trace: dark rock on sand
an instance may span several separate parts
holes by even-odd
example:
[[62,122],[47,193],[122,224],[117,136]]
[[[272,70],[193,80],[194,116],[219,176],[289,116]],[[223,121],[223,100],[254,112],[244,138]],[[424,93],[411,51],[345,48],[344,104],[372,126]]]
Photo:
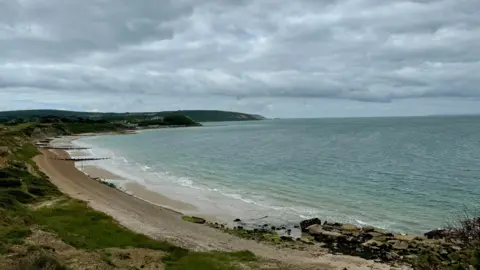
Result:
[[233,221],[235,222],[241,222],[241,219],[238,218]]
[[281,240],[288,241],[293,241],[293,238],[290,236],[281,236],[281,238],[280,236]]
[[445,238],[448,234],[448,230],[443,228],[439,228],[428,232],[424,234],[425,237],[429,239],[441,239]]
[[303,232],[307,232],[307,228],[313,225],[317,224],[321,225],[322,224],[320,219],[316,218],[312,218],[314,219],[305,220],[300,223],[300,227],[302,231]]

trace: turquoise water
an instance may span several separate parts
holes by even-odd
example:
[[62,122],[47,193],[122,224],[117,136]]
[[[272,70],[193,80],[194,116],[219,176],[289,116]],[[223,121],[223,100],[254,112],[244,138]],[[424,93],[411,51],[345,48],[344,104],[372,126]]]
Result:
[[83,139],[78,143],[93,146],[94,154],[115,157],[110,161],[102,161],[100,165],[126,175],[151,189],[176,199],[194,204],[204,213],[228,220],[238,217],[247,220],[268,216],[264,220],[274,224],[294,223],[306,218],[315,217],[335,221],[374,225],[395,231],[419,233],[444,225],[448,217],[466,206],[475,206],[480,197],[480,117],[424,117],[420,118],[311,119],[307,120],[271,120],[255,122],[208,124],[204,127],[148,131],[130,136],[103,136]]

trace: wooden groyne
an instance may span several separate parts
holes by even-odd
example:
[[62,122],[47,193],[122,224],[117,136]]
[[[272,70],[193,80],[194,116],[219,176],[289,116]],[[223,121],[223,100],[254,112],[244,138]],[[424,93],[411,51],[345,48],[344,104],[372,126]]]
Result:
[[39,146],[39,147],[44,149],[59,150],[87,150],[92,148],[82,147],[63,147],[47,146]]
[[66,161],[82,162],[85,161],[90,161],[107,160],[112,158],[105,157],[93,158],[73,158],[75,157],[66,158],[52,157],[51,159]]

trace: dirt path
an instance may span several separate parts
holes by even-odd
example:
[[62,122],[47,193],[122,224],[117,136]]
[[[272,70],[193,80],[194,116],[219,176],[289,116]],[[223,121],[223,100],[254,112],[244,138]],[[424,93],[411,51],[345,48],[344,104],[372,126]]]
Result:
[[87,201],[92,208],[109,214],[124,226],[134,231],[145,234],[157,239],[166,240],[179,246],[198,251],[213,250],[228,251],[249,250],[257,255],[268,259],[275,260],[287,265],[295,265],[297,269],[390,269],[387,265],[379,264],[359,258],[354,257],[326,254],[319,250],[302,251],[290,249],[283,249],[273,246],[239,238],[206,226],[199,225],[183,221],[179,213],[154,205],[107,186],[89,178],[83,173],[76,169],[72,162],[56,160],[48,158],[56,155],[63,156],[68,154],[60,151],[53,153],[47,150],[40,150],[43,154],[36,157],[35,161],[41,169],[60,190],[74,198]]

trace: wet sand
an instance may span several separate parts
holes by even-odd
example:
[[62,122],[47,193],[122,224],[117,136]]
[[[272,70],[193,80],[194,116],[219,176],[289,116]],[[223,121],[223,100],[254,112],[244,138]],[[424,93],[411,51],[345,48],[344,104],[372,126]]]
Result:
[[127,180],[123,177],[118,175],[104,169],[91,165],[87,165],[82,167],[81,166],[81,171],[93,178],[97,178],[113,180]]
[[82,151],[73,151],[75,152],[71,152],[69,155],[72,157],[82,157],[89,156],[89,153]]
[[[119,190],[107,186],[90,178],[75,167],[73,162],[51,159],[50,157],[58,156],[62,157],[69,156],[66,152],[59,150],[50,151],[40,148],[42,155],[35,157],[35,161],[39,167],[61,191],[76,199],[87,201],[91,207],[110,215],[124,226],[134,231],[148,235],[154,238],[168,241],[176,245],[193,250],[202,251],[210,250],[229,251],[249,250],[261,257],[276,261],[283,265],[293,266],[297,269],[390,269],[387,265],[381,264],[355,257],[348,256],[327,254],[326,251],[316,246],[312,246],[307,250],[302,251],[282,248],[239,238],[212,228],[183,221],[179,212],[155,205]],[[137,191],[138,195],[145,196],[154,196],[153,200],[158,200],[163,203],[172,202],[163,198],[141,186],[129,186]]]

